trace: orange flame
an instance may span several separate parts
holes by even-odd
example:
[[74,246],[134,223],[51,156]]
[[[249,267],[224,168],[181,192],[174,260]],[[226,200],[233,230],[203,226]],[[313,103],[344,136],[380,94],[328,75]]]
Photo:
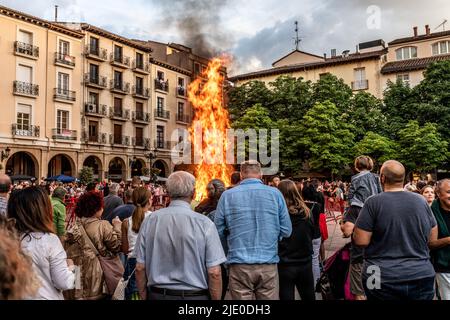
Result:
[[[224,105],[223,98],[223,84],[224,80],[220,70],[223,65],[223,60],[216,58],[210,62],[206,71],[198,78],[189,85],[188,92],[188,97],[194,111],[194,115],[193,124],[190,129],[190,139],[194,149],[194,154],[199,156],[196,162],[195,174],[196,178],[196,200],[199,201],[206,196],[206,185],[213,179],[221,179],[227,186],[230,185],[230,176],[234,169],[231,164],[226,164],[227,137],[226,132],[230,127],[229,114]],[[196,126],[201,126],[202,132],[195,131]]]

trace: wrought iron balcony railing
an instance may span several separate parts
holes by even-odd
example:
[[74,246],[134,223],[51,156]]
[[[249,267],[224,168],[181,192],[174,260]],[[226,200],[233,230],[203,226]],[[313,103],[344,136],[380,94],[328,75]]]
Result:
[[107,77],[101,76],[100,76],[97,74],[86,73],[84,76],[84,81],[86,85],[91,86],[98,88],[103,89],[107,88]]
[[111,53],[110,56],[110,60],[111,64],[121,67],[124,67],[129,68],[131,64],[131,60],[130,57],[125,56],[121,55],[116,55],[115,53]]
[[124,135],[116,136],[112,134],[111,133],[109,137],[110,139],[110,144],[124,146],[129,146],[130,144],[130,140],[131,140],[129,136],[122,136]]
[[144,148],[147,150],[151,149],[150,148],[150,140],[149,138],[137,137],[133,137],[132,140],[132,145],[136,147],[143,148]]
[[114,119],[121,120],[125,121],[130,119],[130,110],[128,109],[116,109],[112,107],[110,107],[110,118]]
[[107,144],[107,138],[108,134],[104,133],[99,133],[95,135],[90,135],[88,131],[83,131],[82,134],[82,139],[81,137],[82,142],[87,143],[103,144]]
[[12,134],[13,136],[26,137],[36,137],[36,138],[40,136],[40,126],[29,125],[17,124],[12,124]]
[[110,87],[111,91],[123,94],[129,94],[130,92],[130,83],[124,82],[120,82],[112,80],[110,82]]
[[53,129],[52,130],[52,138],[58,140],[63,140],[76,141],[77,139],[77,132],[76,130],[72,130],[59,128],[55,128]]
[[64,89],[60,88],[55,88],[54,91],[54,99],[69,101],[73,101],[72,102],[76,101],[76,92],[74,91]]
[[132,63],[132,68],[134,72],[142,73],[146,74],[150,73],[150,65],[147,63],[142,62],[144,61],[140,61],[135,59]]
[[356,91],[359,90],[367,90],[368,88],[368,80],[360,80],[351,83],[352,87],[352,90]]
[[28,95],[31,96],[38,96],[39,94],[39,85],[32,84],[19,81],[14,81],[13,86],[13,90],[14,94]]
[[147,99],[151,98],[150,97],[150,90],[151,89],[142,87],[136,86],[134,85],[132,88],[132,95],[135,97]]
[[85,103],[84,111],[86,115],[89,115],[101,117],[106,117],[108,113],[108,107],[105,105],[99,105],[91,103]]
[[177,91],[177,92],[179,96],[184,96],[182,97],[186,96],[186,89],[184,87],[178,86]]
[[170,141],[168,141],[156,139],[155,141],[154,139],[154,147],[158,149],[170,150],[172,147],[172,142]]
[[100,48],[97,46],[93,46],[87,45],[85,48],[85,56],[96,60],[107,61],[108,59],[108,54],[106,49]]
[[137,122],[141,122],[150,123],[150,113],[143,112],[139,111],[133,111],[132,114],[132,120]]
[[28,56],[34,58],[38,58],[39,56],[39,47],[29,44],[17,41],[14,44],[14,49],[16,54],[18,54]]
[[160,79],[155,79],[155,89],[167,92],[169,92],[169,80],[164,81]]
[[185,114],[178,114],[177,112],[176,117],[176,121],[179,122],[186,123],[190,123],[191,121],[190,116]]
[[76,58],[72,56],[63,53],[57,52],[55,52],[55,63],[65,65],[72,67],[74,67],[75,66]]
[[170,119],[170,111],[163,110],[159,109],[155,109],[155,117],[157,118],[168,119],[166,120]]

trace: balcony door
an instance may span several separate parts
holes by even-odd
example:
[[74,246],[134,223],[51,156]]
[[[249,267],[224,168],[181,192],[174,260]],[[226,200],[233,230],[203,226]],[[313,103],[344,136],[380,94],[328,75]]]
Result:
[[33,35],[32,33],[20,30],[18,36],[18,41],[29,45],[33,45]]
[[62,57],[70,55],[70,43],[66,41],[60,40],[59,43],[59,53],[60,53]]
[[122,144],[122,125],[114,124],[114,144]]
[[58,135],[62,135],[69,134],[67,131],[69,130],[69,111],[62,110],[58,110],[57,113],[57,133]]
[[[23,133],[27,132],[30,130],[31,124],[31,105],[22,104],[18,104],[17,111],[17,130],[19,130]],[[22,135],[26,135],[28,134],[20,134]]]
[[162,126],[157,126],[157,148],[160,149],[164,149],[164,127]]
[[90,70],[90,81],[94,83],[99,83],[99,66],[94,64],[90,64],[89,68]]
[[99,130],[98,132],[99,123],[96,121],[89,121],[89,141],[92,142],[98,142],[98,138]]
[[32,82],[32,67],[27,66],[23,65],[19,65],[17,71],[17,80],[22,82],[31,84]]
[[58,94],[63,95],[68,95],[69,87],[69,74],[59,72],[58,75]]
[[114,114],[117,116],[122,116],[122,99],[118,98],[114,98]]
[[122,89],[122,73],[117,71],[114,71],[114,87],[117,89]]
[[143,139],[143,128],[137,127],[136,128],[136,145],[139,146],[144,146]]

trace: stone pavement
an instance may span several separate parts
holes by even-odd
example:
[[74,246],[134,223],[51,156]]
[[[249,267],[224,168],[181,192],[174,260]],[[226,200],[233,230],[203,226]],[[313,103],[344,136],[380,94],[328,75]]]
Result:
[[[337,250],[341,249],[344,245],[350,242],[350,238],[343,238],[343,235],[340,228],[339,221],[335,222],[334,220],[331,220],[327,222],[328,232],[329,238],[325,241],[324,245],[325,249],[325,257],[327,258],[334,254]],[[338,212],[334,212],[335,216],[338,217]]]

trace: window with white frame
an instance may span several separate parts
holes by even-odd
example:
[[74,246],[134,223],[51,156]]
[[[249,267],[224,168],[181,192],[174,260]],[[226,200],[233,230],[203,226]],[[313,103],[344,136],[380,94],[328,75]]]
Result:
[[23,30],[19,30],[18,39],[18,41],[29,45],[33,45],[33,34],[29,32]]
[[67,130],[69,130],[69,111],[63,110],[57,110],[57,134],[63,135],[62,134],[66,133]]
[[18,104],[17,109],[17,130],[28,131],[31,129],[31,105],[23,104]]
[[59,53],[62,55],[67,56],[65,55],[70,55],[70,43],[68,41],[60,40],[59,41]]
[[417,47],[402,47],[404,48],[397,49],[396,52],[396,60],[404,60],[413,58],[417,58]]
[[450,53],[450,41],[443,41],[435,43],[432,46],[432,54],[435,55],[446,54]]
[[61,95],[68,95],[69,93],[69,74],[58,72],[58,94]]
[[400,81],[404,83],[404,84],[408,84],[409,86],[410,82],[410,79],[409,74],[405,73],[407,74],[398,74],[397,77],[397,81]]

